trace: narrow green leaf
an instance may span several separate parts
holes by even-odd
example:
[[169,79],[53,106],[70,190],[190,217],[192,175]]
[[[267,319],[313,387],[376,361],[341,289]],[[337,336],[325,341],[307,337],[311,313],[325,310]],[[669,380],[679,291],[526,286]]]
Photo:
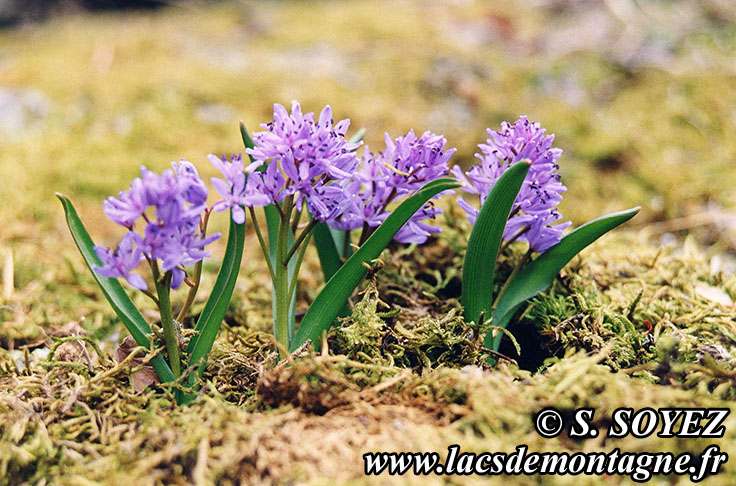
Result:
[[333,238],[336,247],[341,258],[345,259],[349,258],[352,254],[354,250],[351,244],[351,240],[350,231],[346,231],[332,228],[329,228]]
[[[326,223],[319,223],[314,227],[313,238],[318,255],[325,282],[329,281],[342,265],[342,261],[338,247],[340,243],[336,241],[334,232]],[[350,313],[350,309],[346,300],[338,313],[337,317],[347,317]],[[347,232],[340,231],[343,242],[343,246],[339,246],[341,249],[344,245],[344,238],[348,237]]]
[[[641,209],[637,207],[603,216],[584,224],[567,235],[556,245],[539,256],[518,273],[501,298],[494,314],[492,325],[505,328],[513,315],[525,301],[548,288],[559,271],[577,254],[604,234],[632,218]],[[502,337],[499,333],[495,338],[489,332],[484,340],[487,348],[497,350]]]
[[313,239],[318,255],[325,282],[329,280],[339,269],[342,265],[342,261],[340,257],[340,253],[337,247],[337,244],[328,225],[324,223],[319,223],[314,227]]
[[[63,206],[68,226],[77,247],[104,295],[137,344],[147,349],[151,346],[148,335],[152,333],[150,326],[135,306],[117,279],[103,277],[94,272],[93,267],[103,265],[94,250],[94,244],[70,200],[64,195],[56,193]],[[157,355],[150,361],[162,382],[174,381],[175,377],[167,362],[161,355]]]
[[[197,363],[209,354],[220,327],[231,298],[237,279],[244,245],[245,223],[239,224],[233,222],[231,217],[226,250],[216,280],[209,297],[195,327],[197,333],[189,343],[187,350],[190,355],[190,364]],[[199,370],[205,365],[203,361]]]
[[369,263],[380,255],[407,220],[431,198],[443,191],[459,187],[459,183],[452,179],[442,179],[427,184],[397,207],[381,225],[330,279],[311,305],[298,329],[292,342],[291,351],[295,350],[309,338],[318,349],[321,334],[331,326],[344,304],[365,275],[368,269],[363,265]]
[[493,299],[493,286],[496,261],[504,231],[511,209],[530,167],[529,161],[522,161],[513,165],[500,176],[482,205],[469,237],[463,265],[461,300],[466,321],[479,323],[481,315],[490,317]]
[[[252,138],[243,121],[241,119],[239,126],[242,139],[245,147],[248,148],[254,148],[254,142]],[[250,157],[251,161],[255,161],[254,160],[251,155]]]

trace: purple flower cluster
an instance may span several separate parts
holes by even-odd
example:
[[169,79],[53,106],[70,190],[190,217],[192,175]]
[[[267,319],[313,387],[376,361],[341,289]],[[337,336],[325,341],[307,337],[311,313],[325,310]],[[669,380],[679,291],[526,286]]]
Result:
[[242,157],[239,153],[231,157],[229,162],[226,157],[220,158],[211,154],[207,157],[212,165],[224,175],[224,180],[217,178],[211,178],[212,184],[223,199],[213,206],[213,210],[220,212],[232,207],[232,216],[235,223],[242,224],[245,220],[245,212],[242,206],[252,207],[270,204],[271,199],[263,189],[261,179],[251,176],[246,178],[246,172],[255,168],[256,164],[251,164],[244,169]]
[[[412,130],[406,135],[393,140],[387,133],[385,137],[386,149],[376,155],[365,146],[363,157],[363,165],[356,173],[354,178],[345,182],[344,187],[345,193],[350,195],[349,204],[345,211],[337,218],[329,222],[332,227],[343,230],[354,230],[364,226],[377,227],[390,215],[389,204],[409,195],[426,183],[444,176],[449,173],[448,162],[456,149],[445,149],[446,139],[442,136],[427,131],[418,138]],[[432,232],[439,232],[440,228],[428,224],[423,221],[441,214],[441,209],[435,207],[430,201],[412,216],[393,238],[401,243],[424,243]]]
[[316,122],[312,112],[303,114],[299,103],[293,102],[290,114],[281,104],[274,104],[274,121],[260,126],[265,130],[253,134],[255,148],[245,150],[255,160],[250,169],[266,164],[266,170],[249,173],[247,186],[253,189],[252,194],[265,195],[265,201],[246,200],[246,205],[279,203],[289,196],[294,196],[296,206],[299,211],[305,201],[310,212],[317,221],[326,221],[336,217],[344,211],[349,201],[340,182],[352,177],[360,162],[354,152],[360,143],[348,143],[344,138],[350,122],[347,118],[334,124],[331,108],[326,105]]
[[[217,234],[204,238],[201,227],[202,214],[207,208],[208,190],[194,166],[188,161],[182,160],[159,175],[141,167],[141,177],[134,180],[127,191],[121,191],[117,198],[111,197],[104,202],[104,212],[113,221],[129,230],[115,250],[97,246],[95,250],[103,265],[93,268],[99,275],[112,278],[124,278],[133,286],[141,290],[147,290],[145,279],[133,272],[143,260],[159,261],[162,272],[172,272],[172,288],[179,288],[185,277],[184,267],[194,264],[210,254],[203,248],[221,235]],[[135,225],[142,220],[142,232],[136,232]]]
[[[503,122],[500,132],[488,129],[489,139],[479,146],[481,153],[475,155],[481,162],[465,173],[457,165],[453,169],[453,175],[463,183],[463,189],[469,193],[479,195],[481,205],[502,173],[516,162],[526,159],[531,160],[531,166],[512,208],[511,215],[504,230],[504,240],[509,241],[527,241],[532,250],[541,253],[558,243],[570,222],[552,224],[563,218],[557,209],[566,188],[560,181],[557,160],[563,151],[552,147],[555,135],[546,135],[539,123],[529,121],[527,117],[523,116],[513,124]],[[458,197],[458,204],[467,212],[469,221],[474,222],[480,210],[463,199]]]

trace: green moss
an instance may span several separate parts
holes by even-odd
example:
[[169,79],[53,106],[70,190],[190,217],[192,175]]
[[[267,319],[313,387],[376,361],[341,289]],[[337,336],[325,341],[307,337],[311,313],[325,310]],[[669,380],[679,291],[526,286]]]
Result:
[[399,307],[378,313],[378,306],[390,307],[379,299],[375,284],[371,284],[364,292],[362,300],[355,305],[352,315],[334,329],[334,339],[329,341],[332,351],[364,362],[429,370],[439,366],[459,367],[480,362],[482,354],[482,344],[478,327],[467,325],[459,314],[458,309],[451,310],[441,317],[425,316],[421,318],[405,320],[402,316],[402,311]]

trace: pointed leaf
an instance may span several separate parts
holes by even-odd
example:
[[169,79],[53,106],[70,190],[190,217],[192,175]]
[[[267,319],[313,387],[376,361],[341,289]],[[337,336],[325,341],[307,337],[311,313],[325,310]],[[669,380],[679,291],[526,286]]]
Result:
[[210,352],[231,299],[237,279],[243,252],[245,228],[245,224],[236,224],[231,218],[226,250],[216,280],[209,297],[195,327],[197,333],[190,342],[187,350],[190,355],[190,364],[200,363],[199,368],[201,374],[205,364],[203,360]]
[[[492,325],[505,328],[513,315],[525,301],[548,288],[559,271],[582,250],[607,232],[632,218],[641,209],[637,207],[604,216],[591,221],[579,227],[567,235],[557,244],[539,256],[518,273],[501,298],[494,314]],[[485,340],[486,347],[497,350],[502,337],[499,333],[495,338],[488,333]]]
[[[149,336],[152,332],[149,325],[133,303],[118,280],[100,276],[93,270],[93,266],[101,266],[102,263],[94,250],[94,244],[70,200],[58,192],[56,195],[62,203],[65,213],[67,223],[75,243],[104,295],[137,344],[147,349],[150,347]],[[168,364],[160,354],[151,359],[151,363],[162,382],[174,381],[175,377]]]
[[483,203],[470,234],[463,264],[461,300],[466,321],[478,323],[481,315],[490,317],[493,295],[493,286],[496,261],[506,223],[512,207],[530,167],[529,161],[522,161],[513,165],[500,176]]
[[311,340],[318,349],[321,334],[331,326],[345,303],[367,272],[366,264],[377,258],[388,245],[395,235],[411,216],[425,204],[429,199],[443,191],[459,187],[459,183],[452,179],[443,179],[426,184],[416,193],[402,202],[364,243],[330,279],[311,305],[296,333],[291,346],[292,351],[301,346],[307,339]]

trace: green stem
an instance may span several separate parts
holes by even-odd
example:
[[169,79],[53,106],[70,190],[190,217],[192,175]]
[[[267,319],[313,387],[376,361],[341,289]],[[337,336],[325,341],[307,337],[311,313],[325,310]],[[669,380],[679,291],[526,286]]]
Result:
[[[503,296],[514,278],[518,273],[526,264],[529,260],[533,251],[530,247],[529,249],[521,259],[517,263],[512,272],[506,280],[503,285],[495,299],[492,307],[494,313],[497,307],[500,300]],[[486,315],[486,320],[488,317]]]
[[[524,226],[521,230],[516,233],[512,238],[504,242],[498,251],[498,255],[503,254],[509,246],[513,243],[520,237],[529,230],[529,226]],[[498,270],[501,259],[497,258],[494,267],[494,275]]]
[[499,251],[499,254],[504,252],[507,248],[519,238],[531,228],[525,224],[513,237],[506,241],[504,243]]
[[311,231],[309,235],[300,249],[298,254],[289,288],[288,292],[290,299],[293,299],[296,290],[299,272],[302,263],[309,243],[309,239],[311,238]]
[[258,241],[265,259],[272,281],[275,282],[276,276],[271,262],[270,253],[267,245],[266,244],[258,223],[256,213],[253,207],[249,207],[249,210]]
[[295,213],[291,227],[292,234],[296,234],[301,217],[304,210],[303,208],[294,208],[296,209]]
[[372,228],[366,223],[364,223],[361,232],[358,244],[359,247],[363,245],[368,238],[373,232],[373,228]]
[[202,259],[195,264],[194,269],[194,285],[190,288],[185,302],[183,306],[178,314],[176,319],[178,322],[182,322],[190,308],[193,303],[200,285],[202,269]]
[[311,236],[312,231],[318,222],[316,219],[312,219],[304,229],[287,253],[284,262],[285,266],[297,250],[308,236]]
[[170,288],[172,275],[171,272],[166,272],[162,278],[159,274],[158,266],[154,263],[152,267],[159,301],[159,308],[161,319],[161,324],[163,331],[165,344],[169,359],[170,366],[174,375],[178,378],[181,373],[181,365],[177,334],[173,318],[172,308],[170,300]]
[[[289,332],[289,310],[290,304],[288,266],[287,249],[290,224],[289,218],[285,215],[290,215],[293,203],[293,196],[288,196],[283,203],[283,209],[277,238],[276,253],[276,264],[274,270],[274,277],[273,282],[276,302],[275,309],[275,330],[276,338],[282,345],[284,349],[289,349],[290,345]],[[281,349],[280,351],[281,358],[285,358]]]
[[[203,260],[199,260],[194,267],[194,285],[190,288],[183,306],[178,314],[176,320],[181,323],[186,316],[190,308],[193,303],[199,288],[201,280],[202,268]],[[205,238],[210,215],[212,210],[208,208],[205,212],[200,224],[201,238]]]
[[343,262],[348,258],[348,254],[350,249],[350,236],[351,232],[347,229],[344,233],[344,239],[343,244],[342,253],[340,257],[343,261]]
[[142,293],[150,298],[154,301],[157,306],[159,306],[159,301],[158,299],[151,291],[147,290],[141,290]]

